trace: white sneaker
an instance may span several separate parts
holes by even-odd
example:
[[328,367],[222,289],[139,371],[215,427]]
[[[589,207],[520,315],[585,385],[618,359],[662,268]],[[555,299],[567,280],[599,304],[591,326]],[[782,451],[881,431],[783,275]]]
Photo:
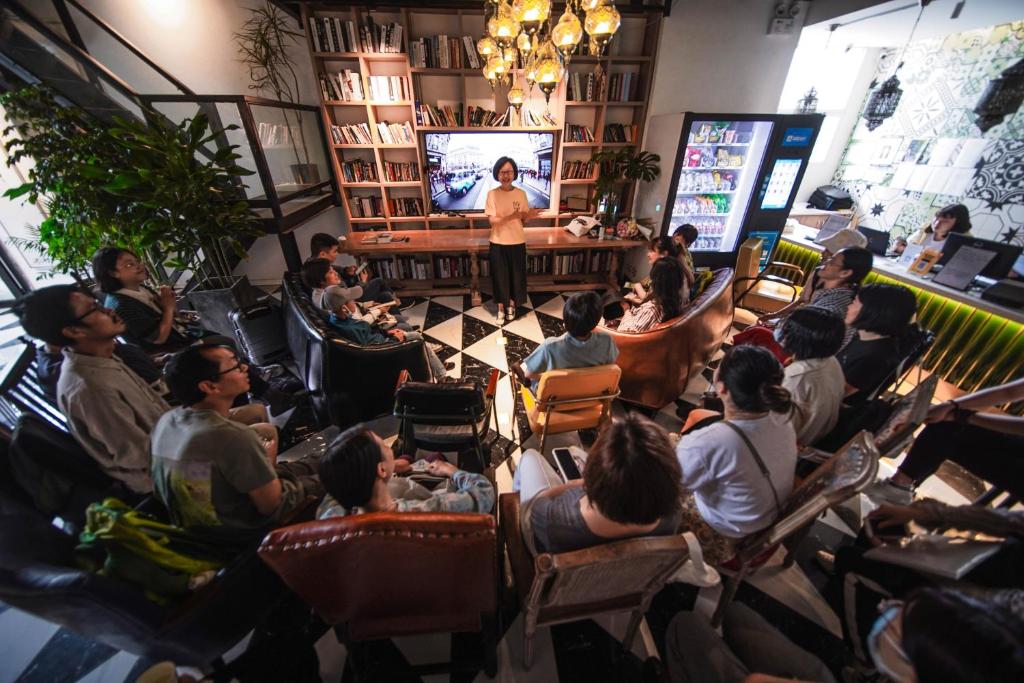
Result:
[[504,311],[500,310],[496,313],[495,322],[499,327],[503,325],[505,321],[505,316]]
[[506,321],[511,322],[515,320],[516,315],[516,311],[515,307],[506,307]]
[[914,491],[894,484],[888,479],[884,479],[873,483],[863,491],[864,495],[876,503],[881,504],[885,503],[893,505],[905,506],[911,504],[914,498]]

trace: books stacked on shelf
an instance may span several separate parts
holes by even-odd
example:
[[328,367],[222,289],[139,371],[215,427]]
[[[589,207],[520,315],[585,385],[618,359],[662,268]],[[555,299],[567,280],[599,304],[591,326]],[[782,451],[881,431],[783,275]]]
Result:
[[509,110],[500,115],[493,111],[470,105],[468,109],[468,121],[467,125],[470,127],[499,127],[508,126]]
[[277,146],[290,145],[295,139],[291,132],[290,126],[283,124],[276,124],[261,122],[258,126],[258,136],[260,143],[263,147],[273,147]]
[[423,216],[422,201],[420,198],[405,198],[394,198],[388,200],[389,211],[391,216],[396,217]]
[[533,274],[550,273],[551,263],[551,254],[545,254],[541,255],[527,255],[527,274]]
[[382,198],[379,196],[353,196],[349,198],[349,206],[351,211],[352,217],[357,218],[383,217],[383,209]]
[[383,161],[383,172],[386,181],[391,182],[416,181],[420,180],[419,167],[416,162],[395,162]]
[[584,73],[573,71],[566,80],[566,97],[567,101],[595,101],[599,96],[599,78],[592,73]]
[[477,55],[475,44],[471,36],[465,36],[460,39],[442,34],[427,38],[423,38],[410,42],[409,48],[411,66],[421,68],[451,68],[460,69],[469,68],[476,69],[482,66]]
[[375,102],[394,102],[412,99],[409,85],[406,79],[400,76],[371,76],[367,77],[370,99]]
[[[434,258],[434,267],[435,277],[445,279],[467,277],[471,274],[471,259],[467,254],[462,256],[438,256]],[[481,275],[483,274],[483,261],[480,261]]]
[[341,163],[341,169],[345,182],[374,182],[378,181],[378,176],[376,164],[362,160],[355,160]]
[[603,273],[609,271],[611,264],[611,252],[606,249],[601,251],[591,251],[587,256],[589,263],[589,268],[588,272],[593,273]]
[[564,138],[564,142],[593,142],[594,138],[593,134],[589,127],[581,125],[571,124],[565,124]]
[[539,116],[526,107],[521,110],[521,122],[523,126],[543,126],[556,127],[557,123],[553,116],[548,111]]
[[459,102],[456,108],[449,105],[439,106],[417,103],[416,108],[416,122],[418,126],[455,127],[460,127],[463,125],[462,120],[462,106]]
[[417,260],[416,256],[398,256],[390,259],[375,260],[373,264],[375,272],[383,278],[391,280],[426,280],[433,279],[434,275],[433,265],[428,261]]
[[638,137],[639,129],[638,125],[609,124],[605,126],[603,138],[603,142],[636,142]]
[[403,26],[396,22],[378,25],[374,22],[372,16],[367,15],[361,28],[361,39],[364,52],[383,53],[402,53],[402,42]]
[[415,138],[411,124],[409,122],[395,123],[390,123],[383,121],[376,124],[382,144],[411,144],[415,142]]
[[333,75],[321,73],[318,77],[320,83],[321,93],[324,101],[364,101],[364,94],[361,79],[359,73],[346,69]]
[[637,80],[638,80],[638,74],[631,72],[623,72],[610,74],[608,86],[608,101],[621,102],[632,101]]
[[338,125],[331,125],[331,135],[335,144],[373,144],[373,140],[367,123],[362,123],[358,124]]
[[356,52],[361,49],[361,45],[357,38],[355,22],[348,20],[344,21],[337,17],[310,17],[309,19],[310,25],[310,34],[316,51],[323,52]]
[[567,161],[563,163],[562,180],[577,179],[591,179],[594,177],[595,163],[587,161]]

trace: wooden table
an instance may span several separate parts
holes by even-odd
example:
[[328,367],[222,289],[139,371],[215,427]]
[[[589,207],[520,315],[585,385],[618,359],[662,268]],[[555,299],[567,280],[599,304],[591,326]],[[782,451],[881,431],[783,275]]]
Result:
[[[489,250],[489,231],[484,229],[433,229],[409,231],[391,231],[392,237],[407,236],[408,241],[379,244],[363,244],[362,239],[376,235],[372,232],[356,232],[349,234],[340,251],[356,257],[383,260],[397,256],[414,256],[442,254],[470,255],[470,273],[459,277],[391,280],[402,285],[403,292],[412,295],[429,295],[464,293],[471,293],[473,305],[481,304],[478,254]],[[528,254],[565,251],[569,252],[606,250],[610,252],[609,267],[603,273],[585,272],[568,274],[532,273],[526,277],[529,291],[570,291],[590,289],[617,288],[621,251],[644,246],[647,242],[640,240],[602,240],[576,237],[561,227],[524,228]]]

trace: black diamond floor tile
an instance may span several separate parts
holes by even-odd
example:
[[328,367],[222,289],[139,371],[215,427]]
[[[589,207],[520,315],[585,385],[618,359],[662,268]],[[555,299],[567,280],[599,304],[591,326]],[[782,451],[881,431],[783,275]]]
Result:
[[553,316],[540,312],[536,312],[535,314],[541,329],[544,335],[545,339],[551,337],[558,337],[565,332],[563,321]]
[[510,368],[515,363],[520,363],[537,348],[539,344],[523,337],[507,331],[503,333],[506,339],[505,351],[507,360]]
[[432,301],[428,305],[423,327],[425,331],[456,316],[462,314],[452,309]]
[[497,326],[485,322],[471,316],[463,316],[462,340],[464,349],[492,334],[499,329]]
[[536,292],[527,294],[534,308],[541,306],[557,296],[560,296],[556,293],[550,292]]

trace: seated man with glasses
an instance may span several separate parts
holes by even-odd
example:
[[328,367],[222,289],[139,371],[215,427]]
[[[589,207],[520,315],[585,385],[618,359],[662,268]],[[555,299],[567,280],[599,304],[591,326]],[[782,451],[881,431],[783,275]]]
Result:
[[309,496],[320,497],[324,492],[316,475],[320,458],[308,458],[290,462],[277,462],[277,437],[275,427],[265,423],[245,425],[231,419],[231,407],[236,398],[249,390],[248,366],[229,348],[216,346],[189,347],[172,357],[165,368],[166,380],[174,396],[182,404],[162,416],[153,430],[151,439],[154,492],[168,509],[175,524],[223,540],[243,543],[262,536],[267,529],[296,509]]
[[114,354],[116,338],[125,332],[125,324],[115,312],[102,306],[92,295],[76,285],[55,285],[37,290],[22,297],[14,308],[26,333],[48,344],[61,347],[64,359],[57,387],[57,405],[67,418],[70,432],[108,475],[124,483],[133,493],[146,494],[151,492],[149,436],[158,419],[171,408],[164,399]]

